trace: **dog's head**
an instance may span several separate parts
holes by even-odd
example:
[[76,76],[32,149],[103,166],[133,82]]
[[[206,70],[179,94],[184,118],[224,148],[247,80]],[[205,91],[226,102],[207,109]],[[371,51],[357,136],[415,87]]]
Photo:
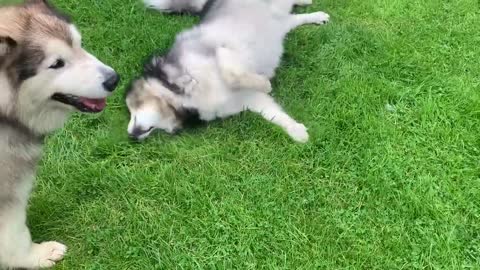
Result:
[[162,95],[162,92],[169,91],[164,85],[154,78],[148,78],[144,77],[134,81],[131,86],[127,91],[126,97],[126,101],[130,114],[130,121],[128,127],[128,134],[133,139],[142,140],[148,137],[154,130],[159,129],[166,131],[168,133],[174,133],[182,128],[182,112],[176,109],[169,98]]
[[131,116],[128,128],[128,132],[131,138],[141,140],[147,138],[154,130],[159,129],[171,134],[176,132],[182,129],[184,125],[194,125],[198,123],[198,111],[186,108],[182,102],[187,93],[195,84],[192,78],[184,73],[177,65],[174,60],[161,56],[153,56],[144,67],[144,72],[143,77],[133,81],[126,93],[126,102]]
[[102,111],[106,105],[106,99],[116,87],[119,81],[119,75],[110,67],[105,65],[82,48],[81,37],[80,33],[67,17],[59,13],[45,0],[30,0],[20,6],[0,8],[0,89],[0,96],[7,97],[0,102],[0,112],[14,116],[38,134],[44,134],[62,126],[70,112],[77,110],[83,112],[89,112],[93,113]]

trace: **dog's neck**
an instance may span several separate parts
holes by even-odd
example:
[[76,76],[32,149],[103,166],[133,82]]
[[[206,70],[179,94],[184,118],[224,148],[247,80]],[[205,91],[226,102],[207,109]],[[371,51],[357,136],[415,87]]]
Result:
[[12,133],[16,134],[16,139],[19,143],[24,144],[43,144],[45,136],[41,134],[38,134],[15,118],[6,116],[0,113],[0,128],[6,128],[12,131]]
[[[44,136],[55,131],[56,130],[62,128],[70,115],[70,113],[66,113],[64,109],[40,108],[36,108],[36,110],[25,110],[16,112],[16,118],[26,126],[33,134],[37,134],[39,136]],[[22,106],[18,106],[17,108],[22,108]]]

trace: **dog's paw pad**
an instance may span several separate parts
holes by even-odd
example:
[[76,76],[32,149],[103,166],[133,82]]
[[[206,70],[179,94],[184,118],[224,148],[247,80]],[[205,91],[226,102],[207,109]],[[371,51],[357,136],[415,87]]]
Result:
[[317,12],[310,14],[315,17],[315,23],[318,24],[327,24],[330,20],[330,15],[324,12]]
[[46,268],[53,267],[58,261],[62,260],[65,255],[67,251],[67,247],[64,245],[57,242],[45,242],[38,245],[37,243],[34,249],[35,254],[38,259],[38,267],[42,268]]
[[309,135],[307,131],[307,128],[302,124],[294,124],[287,129],[288,134],[296,141],[302,143],[306,143],[309,139]]

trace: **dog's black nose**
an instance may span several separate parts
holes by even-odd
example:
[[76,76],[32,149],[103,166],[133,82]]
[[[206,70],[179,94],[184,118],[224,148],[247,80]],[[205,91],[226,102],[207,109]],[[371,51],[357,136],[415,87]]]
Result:
[[112,92],[113,92],[118,85],[119,81],[120,81],[120,77],[116,72],[112,72],[112,74],[108,75],[106,80],[103,84],[104,87],[107,91]]

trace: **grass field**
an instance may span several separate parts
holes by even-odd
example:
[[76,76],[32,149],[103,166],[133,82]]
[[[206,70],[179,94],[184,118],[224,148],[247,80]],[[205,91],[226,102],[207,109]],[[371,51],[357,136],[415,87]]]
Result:
[[135,0],[56,0],[55,4],[71,13],[83,33],[85,46],[105,62],[113,66],[124,77],[122,86],[110,101],[108,110],[99,116],[75,116],[65,129],[49,137],[29,212],[29,222],[34,240],[57,240],[68,244],[70,252],[58,269],[311,269],[480,269],[480,3],[476,0],[317,0],[313,6],[296,10],[302,12],[322,10],[332,14],[332,24],[323,27],[305,26],[288,36],[286,56],[274,82],[274,95],[290,114],[310,128],[311,141],[304,145],[294,143],[280,130],[255,115],[248,113],[173,137],[160,132],[142,144],[129,142],[126,132],[128,114],[122,98],[126,83],[139,73],[143,59],[155,50],[164,51],[172,44],[175,34],[195,23],[197,18],[190,16],[167,16],[147,11]]

